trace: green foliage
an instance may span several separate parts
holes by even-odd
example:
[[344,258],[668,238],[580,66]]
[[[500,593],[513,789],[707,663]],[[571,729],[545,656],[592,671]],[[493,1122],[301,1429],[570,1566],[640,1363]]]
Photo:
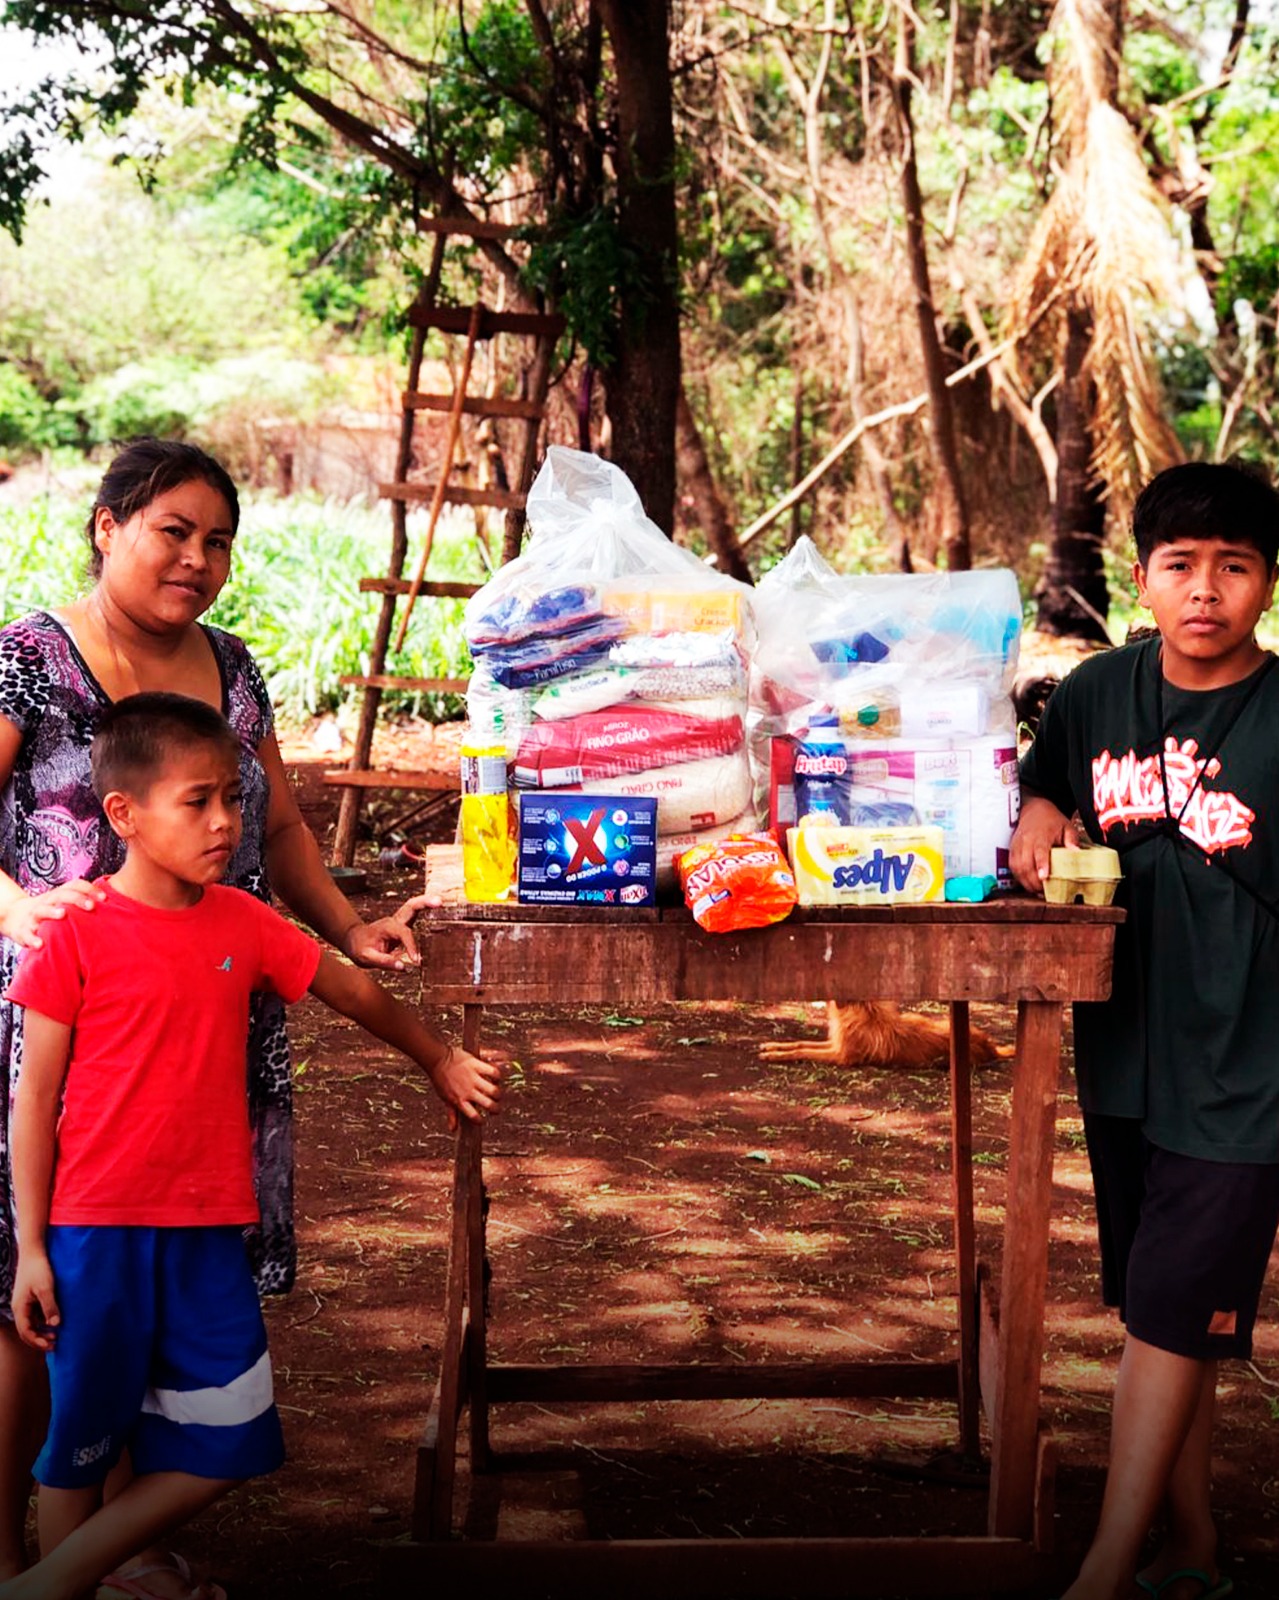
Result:
[[495,184],[500,177],[525,163],[535,172],[540,168],[545,144],[541,124],[528,101],[544,97],[549,90],[545,59],[537,43],[526,7],[511,0],[486,0],[468,26],[463,25],[464,11],[461,7],[443,35],[442,60],[428,96],[419,105],[422,124],[436,150],[448,150],[455,167],[477,181],[482,190]]
[[[230,582],[206,619],[242,637],[262,669],[278,716],[290,722],[338,705],[352,693],[339,683],[343,675],[367,672],[378,607],[377,596],[358,594],[358,578],[384,568],[389,531],[386,509],[311,499],[262,497],[245,501]],[[87,546],[82,533],[88,504],[60,496],[36,499],[26,508],[0,508],[0,625],[35,608],[61,605],[86,589]],[[390,670],[413,676],[465,676],[471,667],[461,625],[464,602],[431,599],[416,607],[404,653],[391,661]],[[484,579],[469,515],[441,522],[432,552],[432,577],[478,582]],[[462,712],[457,697],[394,695],[387,701],[439,721]],[[422,538],[424,514],[410,520],[410,549]]]
[[1183,48],[1162,33],[1130,30],[1125,41],[1124,60],[1133,87],[1144,101],[1153,105],[1163,104],[1189,93],[1199,86],[1199,72],[1192,56]]
[[225,234],[196,208],[168,215],[120,177],[111,182],[104,173],[101,182],[33,212],[23,248],[0,238],[0,321],[6,354],[32,376],[45,394],[73,394],[94,378],[132,362],[147,363],[158,357],[198,363],[255,350],[301,351],[309,324],[297,311],[282,253],[243,236],[230,251]]
[[74,422],[59,412],[55,405],[44,398],[26,376],[11,364],[0,364],[0,449],[19,455],[37,451],[52,446],[74,442]]
[[0,506],[0,626],[35,609],[61,605],[85,591],[88,550],[84,529],[90,501],[77,502],[65,497],[38,497],[25,507]]
[[77,403],[93,442],[109,443],[147,434],[177,438],[209,428],[223,414],[243,408],[300,418],[314,413],[325,396],[325,380],[319,368],[303,360],[262,353],[228,358],[205,364],[173,357],[126,364],[86,385]]
[[614,206],[597,207],[585,217],[553,223],[532,247],[524,278],[532,289],[558,294],[558,305],[590,361],[605,368],[614,359],[619,308],[624,299],[640,316],[648,293],[637,257],[621,243]]

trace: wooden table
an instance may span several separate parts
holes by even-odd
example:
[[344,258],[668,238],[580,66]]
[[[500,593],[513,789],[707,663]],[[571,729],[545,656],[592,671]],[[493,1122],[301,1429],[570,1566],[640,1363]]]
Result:
[[[412,1540],[387,1552],[396,1576],[418,1575],[445,1590],[571,1595],[805,1596],[986,1593],[1030,1587],[1040,1572],[1052,1525],[1053,1449],[1038,1416],[1053,1147],[1064,1003],[1108,996],[1117,908],[1058,907],[1018,898],[977,906],[950,905],[798,912],[772,928],[733,935],[705,935],[683,909],[625,911],[445,905],[422,924],[424,1001],[464,1006],[464,1043],[477,1049],[483,1007],[734,1001],[768,1004],[818,998],[946,1001],[951,1007],[951,1129],[958,1319],[957,1356],[942,1362],[894,1361],[749,1365],[499,1365],[487,1360],[481,1128],[468,1124],[457,1136],[442,1364],[417,1462]],[[986,1536],[968,1538],[781,1538],[509,1542],[451,1541],[457,1423],[468,1404],[472,1471],[492,1471],[488,1410],[493,1403],[818,1396],[946,1396],[957,1401],[959,1446],[969,1458],[979,1454],[979,1408],[984,1409],[992,1440]],[[1018,1010],[1000,1292],[975,1260],[967,1004],[976,1001],[1016,1004]]]

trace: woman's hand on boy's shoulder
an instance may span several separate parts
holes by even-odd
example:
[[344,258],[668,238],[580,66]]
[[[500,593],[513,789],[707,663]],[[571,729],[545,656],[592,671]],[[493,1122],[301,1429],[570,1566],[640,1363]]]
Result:
[[56,1298],[54,1276],[47,1254],[40,1250],[20,1249],[14,1282],[12,1306],[16,1330],[24,1343],[46,1353],[54,1348],[60,1316]]
[[1049,876],[1052,847],[1078,848],[1080,842],[1078,832],[1067,817],[1050,801],[1040,796],[1026,795],[1023,800],[1020,816],[1010,847],[1010,868],[1018,883],[1031,894],[1042,894],[1044,880]]
[[90,911],[107,897],[99,885],[83,879],[76,879],[37,895],[17,895],[0,911],[0,933],[23,948],[41,948],[43,942],[38,931],[43,921],[64,919],[68,906]]
[[469,1120],[481,1120],[485,1114],[495,1112],[500,1094],[500,1068],[495,1064],[484,1060],[457,1046],[451,1046],[444,1058],[428,1070],[434,1087],[449,1109],[449,1127],[456,1127],[459,1112]]

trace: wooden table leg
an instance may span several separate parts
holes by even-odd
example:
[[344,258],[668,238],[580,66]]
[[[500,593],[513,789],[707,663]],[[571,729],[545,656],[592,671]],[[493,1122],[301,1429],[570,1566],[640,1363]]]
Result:
[[976,1462],[980,1456],[979,1414],[980,1390],[978,1371],[978,1322],[973,1205],[971,1075],[969,1008],[965,1001],[951,1003],[950,1056],[952,1184],[959,1358],[958,1365],[960,1446],[963,1457]]
[[1019,1004],[1007,1184],[999,1318],[999,1350],[992,1429],[992,1459],[988,1528],[990,1535],[1030,1539],[1033,1532],[1038,1427],[1056,1101],[1060,1064],[1062,1007],[1059,1003],[1024,1001]]
[[[469,1123],[465,1130],[464,1144],[469,1171],[467,1194],[466,1234],[468,1243],[468,1264],[466,1290],[468,1315],[465,1355],[469,1395],[470,1449],[472,1472],[489,1471],[492,1459],[489,1443],[486,1350],[487,1307],[486,1300],[486,1203],[482,1166],[482,1123]],[[463,1048],[478,1054],[482,1005],[464,1005]]]
[[[475,1235],[482,1224],[481,1125],[463,1119],[456,1133],[450,1217],[450,1239],[445,1292],[444,1333],[439,1376],[418,1453],[412,1525],[414,1539],[430,1541],[451,1538],[458,1420],[463,1396],[462,1378],[465,1369],[469,1384],[472,1374],[469,1321],[475,1310],[469,1303],[474,1272],[482,1276],[483,1246]],[[481,1006],[466,1006],[463,1038],[465,1047],[478,1042]],[[478,1298],[482,1325],[483,1293]],[[477,1256],[481,1265],[472,1267]]]

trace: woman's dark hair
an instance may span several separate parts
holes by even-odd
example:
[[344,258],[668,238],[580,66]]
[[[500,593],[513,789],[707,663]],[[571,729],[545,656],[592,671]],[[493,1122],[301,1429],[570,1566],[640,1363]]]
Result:
[[1133,509],[1132,529],[1139,562],[1144,569],[1156,547],[1189,539],[1214,539],[1253,546],[1272,569],[1279,550],[1279,494],[1262,468],[1246,461],[1234,460],[1222,463],[1191,462],[1168,468],[1150,481],[1139,495]]
[[86,530],[90,548],[90,573],[96,579],[102,571],[102,555],[96,546],[95,527],[97,510],[107,508],[117,523],[123,523],[152,503],[157,497],[193,480],[205,482],[223,497],[230,512],[232,533],[238,528],[239,504],[236,488],[225,468],[211,456],[193,444],[146,437],[134,441],[119,451],[106,470],[89,516]]

